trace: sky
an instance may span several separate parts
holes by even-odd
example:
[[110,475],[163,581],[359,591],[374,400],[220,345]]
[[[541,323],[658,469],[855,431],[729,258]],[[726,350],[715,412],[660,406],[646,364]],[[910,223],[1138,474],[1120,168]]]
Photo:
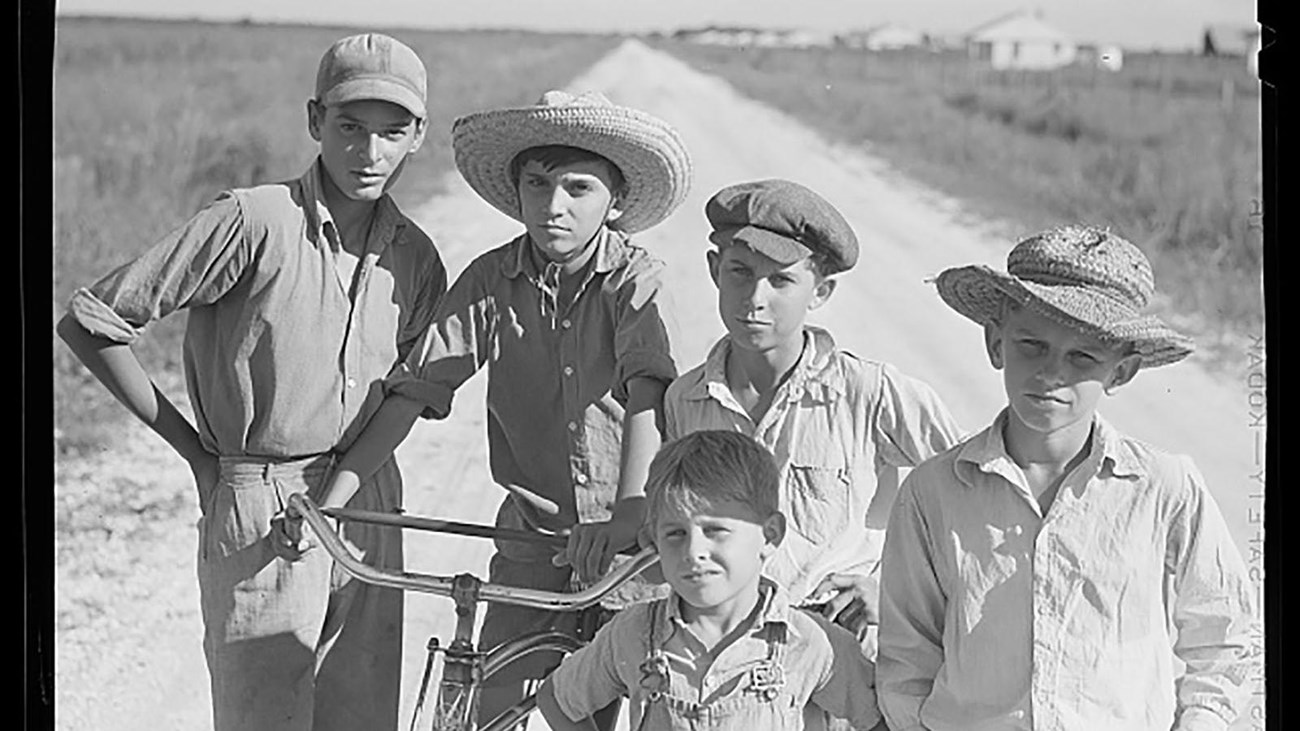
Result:
[[1205,25],[1223,23],[1242,25],[1255,23],[1255,0],[370,0],[220,0],[59,0],[58,15],[107,15],[303,23],[400,28],[521,28],[556,31],[627,32],[668,31],[714,24],[835,31],[862,29],[890,22],[938,35],[958,35],[1003,14],[1023,9],[1040,11],[1044,20],[1082,42],[1120,45],[1128,48],[1177,50],[1198,47]]

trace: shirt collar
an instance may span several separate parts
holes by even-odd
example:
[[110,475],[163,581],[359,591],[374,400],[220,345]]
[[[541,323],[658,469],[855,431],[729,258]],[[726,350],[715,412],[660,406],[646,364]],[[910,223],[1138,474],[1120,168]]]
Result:
[[[630,242],[626,234],[602,226],[596,235],[595,250],[592,260],[594,273],[599,274],[607,273],[626,265],[630,261],[631,251]],[[540,275],[530,251],[531,243],[528,234],[524,232],[511,242],[513,249],[513,255],[506,257],[502,265],[504,275],[508,278],[516,278],[522,274],[534,278]]]
[[[1001,412],[990,426],[966,442],[960,449],[957,456],[958,463],[966,463],[985,473],[1002,475],[1014,483],[1018,480],[1012,476],[1020,471],[1010,456],[1004,440],[1004,428],[1009,412],[1008,406]],[[1110,424],[1099,415],[1094,415],[1092,441],[1089,453],[1084,463],[1094,464],[1094,474],[1099,473],[1104,466],[1109,468],[1111,474],[1117,476],[1139,476],[1145,473],[1141,461],[1132,448]],[[977,483],[963,477],[961,481],[969,487]]]
[[[788,593],[784,588],[766,576],[760,576],[759,617],[746,634],[753,635],[763,632],[768,625],[773,624],[790,625],[789,620],[792,609]],[[673,591],[663,603],[663,616],[666,621],[660,622],[657,632],[660,647],[668,640],[677,629],[685,625],[680,606],[681,598]]]
[[[833,401],[844,393],[846,380],[842,369],[837,367],[833,359],[836,348],[833,338],[827,330],[813,326],[804,326],[804,347],[790,377],[783,386],[790,400],[798,400],[806,393],[824,402]],[[702,379],[685,392],[684,397],[689,400],[704,400],[710,398],[721,398],[721,393],[730,391],[726,378],[726,364],[731,345],[729,336],[724,336],[711,349],[706,358]]]
[[[321,160],[318,156],[313,164],[298,181],[304,193],[303,197],[308,230],[308,239],[318,246],[331,240],[326,236],[327,227],[336,230],[336,225],[324,197],[324,185],[322,176],[326,174]],[[369,239],[374,242],[374,250],[377,254],[390,243],[404,244],[406,220],[401,214],[389,194],[385,193],[376,203],[375,218]]]

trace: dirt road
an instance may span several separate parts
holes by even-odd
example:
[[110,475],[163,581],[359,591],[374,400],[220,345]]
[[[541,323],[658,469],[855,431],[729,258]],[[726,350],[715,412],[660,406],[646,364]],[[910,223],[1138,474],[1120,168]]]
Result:
[[[702,210],[708,196],[726,183],[772,176],[790,178],[820,191],[846,215],[861,239],[862,257],[813,321],[831,328],[842,347],[864,356],[888,361],[934,385],[966,429],[982,428],[1002,404],[1000,379],[982,356],[978,329],[945,307],[924,280],[946,266],[978,261],[1001,265],[1010,239],[1021,232],[963,217],[958,205],[899,177],[860,152],[834,148],[789,119],[743,98],[719,80],[698,74],[677,61],[630,41],[572,83],[573,90],[601,90],[616,101],[645,109],[678,126],[697,163],[693,193],[675,216],[637,239],[668,262],[678,317],[674,352],[682,370],[697,364],[721,331],[704,262],[708,229]],[[126,598],[112,606],[121,637],[95,637],[86,632],[66,632],[58,652],[77,661],[59,670],[60,728],[95,728],[111,731],[144,728],[207,729],[206,676],[201,657],[193,569],[193,532],[176,530],[163,538],[172,558],[157,562],[142,603]],[[1250,511],[1261,506],[1252,498],[1263,429],[1253,430],[1244,354],[1241,374],[1210,376],[1196,361],[1141,375],[1101,409],[1119,428],[1169,449],[1195,454],[1245,555],[1249,556]],[[458,393],[454,413],[446,422],[420,423],[398,453],[406,478],[408,512],[488,522],[503,492],[492,485],[485,466],[484,379],[481,373]],[[478,200],[456,176],[447,195],[413,213],[438,242],[453,276],[480,251],[515,234],[521,227]],[[418,682],[424,641],[431,634],[450,637],[447,600],[416,596],[407,600],[407,659],[403,693],[404,724]],[[453,544],[412,535],[407,544],[408,567],[424,573],[485,572],[489,545],[469,538]],[[172,468],[165,475],[184,480],[184,471]],[[162,450],[149,439],[141,451]],[[150,622],[148,633],[140,630],[138,617]],[[154,463],[176,462],[165,454]]]

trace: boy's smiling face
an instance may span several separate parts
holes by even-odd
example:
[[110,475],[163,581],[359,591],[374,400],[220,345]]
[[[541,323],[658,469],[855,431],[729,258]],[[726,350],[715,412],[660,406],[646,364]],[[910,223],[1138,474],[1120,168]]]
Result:
[[748,611],[757,595],[761,568],[765,559],[773,552],[783,536],[784,521],[778,512],[765,520],[759,518],[753,508],[736,500],[710,500],[692,510],[676,501],[666,501],[655,520],[653,537],[665,579],[693,611],[714,616]]
[[1003,323],[986,326],[986,345],[993,367],[1002,369],[1010,408],[1015,421],[1032,432],[1045,436],[1090,428],[1097,404],[1104,392],[1128,382],[1137,373],[1140,358],[1090,336],[1067,327],[1026,307],[1013,307],[1003,315]]
[[612,192],[613,180],[608,164],[598,160],[586,160],[549,167],[536,160],[529,160],[520,167],[518,185],[522,218],[531,239],[545,257],[553,262],[562,263],[580,255],[604,223],[616,220],[621,214],[618,201]]
[[736,243],[708,253],[710,272],[717,287],[719,312],[734,346],[755,351],[765,351],[794,344],[802,345],[802,334],[807,313],[825,303],[834,288],[834,281],[818,277],[807,258],[786,266],[742,244]]
[[397,181],[408,155],[419,149],[423,139],[424,124],[409,111],[397,104],[380,100],[358,100],[328,107],[315,101],[309,102],[309,132],[320,144],[320,156],[328,178],[347,199],[355,201],[376,201]]

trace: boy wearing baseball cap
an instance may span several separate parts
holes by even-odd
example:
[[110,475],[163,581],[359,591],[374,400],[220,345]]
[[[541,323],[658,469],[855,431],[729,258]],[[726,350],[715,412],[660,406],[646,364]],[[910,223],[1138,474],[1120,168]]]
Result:
[[734,184],[715,193],[704,209],[713,230],[709,238],[718,248],[707,253],[709,271],[718,290],[718,309],[727,332],[701,364],[672,383],[665,398],[666,437],[671,440],[700,429],[729,429],[751,435],[775,455],[781,472],[781,510],[790,518],[787,536],[764,570],[787,589],[794,604],[812,607],[857,634],[869,656],[873,655],[877,600],[877,568],[889,506],[897,484],[897,469],[912,467],[957,442],[960,432],[945,406],[930,387],[891,366],[838,349],[829,331],[806,324],[807,313],[825,304],[838,284],[832,276],[855,266],[859,245],[851,227],[830,203],[807,187],[785,180],[771,179]]
[[[491,582],[556,591],[603,575],[617,551],[635,546],[644,510],[643,486],[649,463],[659,445],[663,391],[676,375],[665,318],[664,264],[629,237],[664,220],[685,198],[691,179],[690,156],[674,128],[650,114],[615,104],[601,94],[550,91],[532,106],[483,111],[457,119],[452,129],[456,166],[470,186],[489,203],[526,227],[518,237],[479,256],[458,277],[440,306],[427,336],[386,384],[392,420],[378,418],[371,437],[391,450],[418,416],[446,418],[456,389],[481,368],[488,368],[487,406],[489,463],[494,480],[509,491],[495,519],[499,526],[540,531],[569,531],[569,547],[561,554],[517,542],[499,542],[488,571]],[[481,695],[480,725],[523,697],[527,680],[543,678],[559,661],[557,653],[537,653],[489,677]],[[533,629],[574,629],[576,615],[489,604],[479,639],[486,648]]]
[[[387,193],[424,137],[426,70],[412,49],[387,36],[367,33],[338,40],[321,58],[314,97],[307,102],[308,132],[320,144],[318,158],[300,179],[227,191],[146,252],[74,295],[57,331],[111,392],[186,459],[193,471],[200,507],[198,572],[216,730],[393,728],[397,724],[403,599],[400,592],[331,577],[331,558],[300,540],[299,526],[280,514],[290,493],[304,491],[325,505],[391,512],[401,504],[401,479],[392,457],[352,449],[383,399],[381,382],[418,341],[446,287],[446,273],[431,239],[396,207]],[[147,324],[183,308],[189,312],[184,348],[185,377],[195,418],[193,425],[155,388],[129,348]],[[375,566],[402,568],[401,536],[378,528],[348,525],[341,532]]]
[[1253,610],[1246,569],[1212,497],[1190,457],[1165,453],[1119,432],[1095,412],[1098,402],[1148,368],[1174,363],[1192,352],[1191,340],[1143,311],[1155,289],[1150,263],[1138,248],[1108,230],[1068,225],[1027,238],[1011,249],[1005,273],[982,265],[947,269],[935,281],[944,303],[984,327],[986,351],[994,369],[1002,370],[1008,405],[983,432],[913,470],[902,486],[889,523],[883,567],[878,694],[891,729],[918,729],[1227,729],[1237,718],[1247,672],[1247,629]]

